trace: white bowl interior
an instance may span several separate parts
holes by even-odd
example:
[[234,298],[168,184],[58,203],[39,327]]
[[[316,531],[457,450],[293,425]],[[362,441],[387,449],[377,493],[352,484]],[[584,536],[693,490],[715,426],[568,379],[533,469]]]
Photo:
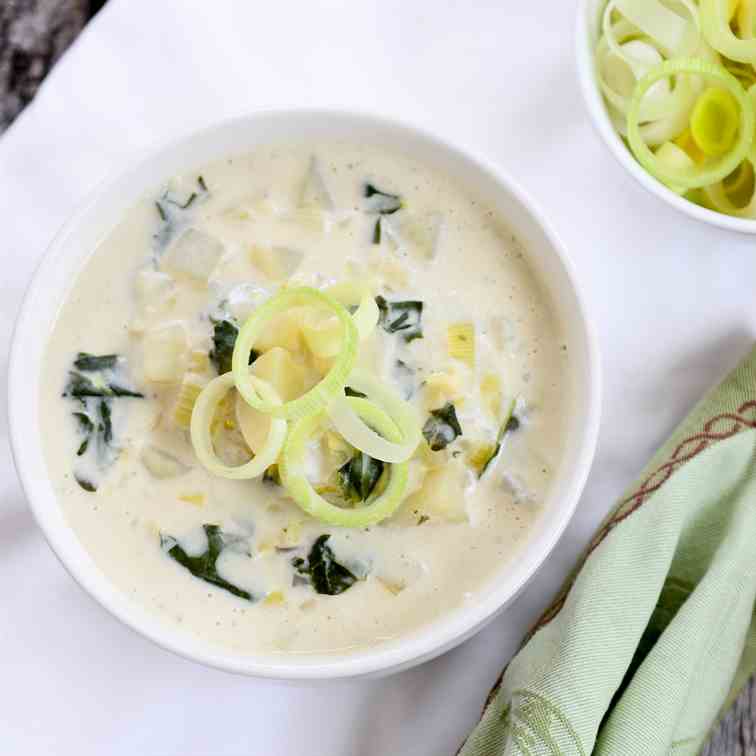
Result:
[[621,165],[644,187],[659,198],[692,218],[719,227],[744,233],[756,234],[756,220],[733,217],[701,207],[679,196],[654,178],[641,167],[614,128],[608,115],[597,78],[594,51],[601,34],[602,14],[609,0],[579,0],[577,23],[576,50],[578,76],[585,101],[593,124],[604,142]]
[[[510,601],[548,555],[570,519],[587,476],[595,446],[600,408],[599,363],[595,340],[566,257],[559,241],[520,189],[472,159],[421,131],[367,116],[333,112],[293,111],[260,113],[212,127],[155,152],[129,172],[104,186],[62,230],[54,241],[29,290],[16,327],[9,371],[9,410],[13,453],[29,502],[53,550],[74,577],[101,604],[127,624],[165,648],[192,659],[230,671],[281,678],[330,678],[392,672],[432,657],[464,640]],[[46,341],[59,309],[82,266],[129,206],[161,181],[222,156],[253,150],[256,145],[286,139],[311,138],[361,140],[405,151],[445,171],[482,198],[504,219],[525,247],[530,262],[550,294],[571,353],[565,453],[539,523],[519,558],[495,577],[469,605],[397,641],[348,655],[247,656],[216,649],[185,631],[167,625],[115,589],[97,567],[66,522],[47,475],[40,434],[38,400]]]

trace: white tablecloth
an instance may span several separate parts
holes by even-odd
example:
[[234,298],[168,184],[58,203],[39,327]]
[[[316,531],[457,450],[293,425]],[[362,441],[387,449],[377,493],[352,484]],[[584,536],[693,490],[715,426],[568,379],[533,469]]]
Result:
[[[53,557],[27,509],[6,450],[0,459],[0,750],[6,754],[243,755],[371,756],[452,754],[476,719],[488,689],[526,629],[551,596],[600,519],[687,408],[747,350],[756,332],[756,240],[698,225],[660,204],[623,174],[590,128],[577,88],[573,60],[574,3],[431,0],[275,0],[111,0],[49,77],[38,97],[0,142],[0,257],[0,354],[6,355],[12,324],[26,283],[53,233],[95,183],[157,139],[255,108],[295,104],[355,106],[410,120],[486,155],[519,178],[547,212],[569,247],[587,292],[602,343],[605,384],[604,418],[596,463],[576,517],[549,562],[513,606],[474,639],[432,663],[381,681],[340,683],[317,688],[246,679],[203,668],[162,651],[118,623],[82,592]],[[7,435],[4,403],[0,431]]]

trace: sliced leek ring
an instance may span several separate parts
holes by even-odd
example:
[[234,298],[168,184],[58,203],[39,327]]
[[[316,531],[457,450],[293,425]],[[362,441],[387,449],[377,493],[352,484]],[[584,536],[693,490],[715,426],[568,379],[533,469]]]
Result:
[[[627,130],[630,147],[639,163],[653,176],[666,184],[674,186],[681,190],[702,187],[720,181],[733,172],[747,155],[753,142],[755,121],[753,104],[736,78],[720,66],[698,59],[677,59],[669,60],[654,68],[638,82],[631,103],[627,119]],[[640,102],[650,87],[663,78],[683,73],[698,75],[713,80],[733,96],[739,108],[739,121],[737,138],[731,149],[725,154],[699,165],[691,161],[691,165],[677,166],[658,159],[645,142],[640,132],[639,117]]]
[[[627,20],[660,45],[667,54],[689,54],[693,52],[698,40],[698,10],[692,0],[681,0],[691,17],[692,23],[670,9],[659,0],[614,0],[613,4]],[[690,41],[691,25],[697,36]]]
[[710,45],[720,53],[732,60],[756,65],[756,39],[753,39],[753,32],[746,30],[747,38],[737,37],[730,27],[730,11],[728,0],[700,0],[700,21],[702,33]]
[[357,309],[352,316],[361,341],[367,338],[374,330],[379,320],[380,312],[370,287],[366,285],[362,285],[355,283],[347,282],[332,285],[325,289],[325,293],[348,308],[356,305]]
[[690,123],[690,129],[694,142],[706,156],[718,157],[730,151],[736,138],[739,125],[739,113],[737,103],[732,96],[726,89],[719,87],[708,87],[699,97],[691,114]]
[[[264,445],[250,461],[238,466],[226,466],[218,457],[214,448],[211,428],[215,414],[219,405],[229,390],[234,389],[234,375],[230,372],[214,379],[205,387],[196,399],[191,417],[190,434],[195,453],[199,461],[208,471],[217,476],[232,479],[248,479],[261,476],[270,465],[275,463],[279,456],[286,440],[287,424],[285,420],[272,417],[267,438]],[[273,405],[281,405],[281,399],[271,385],[254,375],[248,375],[249,383],[263,400]]]
[[[237,390],[253,408],[277,418],[296,420],[325,407],[343,389],[346,379],[356,362],[358,343],[358,331],[353,319],[343,305],[323,292],[309,287],[286,288],[254,311],[241,328],[235,346],[232,361],[232,371]],[[314,305],[330,310],[340,321],[342,330],[340,350],[327,374],[312,388],[300,397],[283,403],[267,400],[257,390],[248,367],[249,355],[271,318],[291,308],[300,305]]]
[[[408,478],[408,463],[392,464],[389,471],[389,480],[384,490],[371,502],[350,508],[342,508],[329,502],[316,492],[305,474],[305,456],[309,442],[321,428],[326,413],[322,411],[299,420],[291,429],[282,454],[279,469],[282,483],[294,500],[307,514],[327,524],[344,527],[366,527],[380,522],[393,514],[402,502]],[[355,397],[347,397],[350,407],[362,420],[378,430],[390,441],[398,442],[402,435],[396,423],[380,408],[368,400]]]
[[355,369],[349,376],[347,382],[350,388],[365,394],[371,400],[385,410],[399,429],[398,438],[388,438],[383,434],[372,429],[354,410],[350,397],[340,396],[336,398],[328,405],[327,412],[337,430],[353,447],[374,458],[388,463],[403,463],[411,457],[422,437],[420,424],[414,408],[400,397],[396,392],[361,369]]

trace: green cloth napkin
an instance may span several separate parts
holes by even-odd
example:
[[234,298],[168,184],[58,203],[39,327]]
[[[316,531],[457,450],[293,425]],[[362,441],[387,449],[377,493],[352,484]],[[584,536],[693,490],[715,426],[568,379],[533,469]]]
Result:
[[703,399],[655,456],[594,537],[583,560],[533,630],[492,691],[481,720],[462,747],[460,756],[568,756],[593,753],[605,756],[685,755],[698,753],[720,713],[731,704],[756,667],[756,624],[753,615],[756,586],[756,350],[716,389]]

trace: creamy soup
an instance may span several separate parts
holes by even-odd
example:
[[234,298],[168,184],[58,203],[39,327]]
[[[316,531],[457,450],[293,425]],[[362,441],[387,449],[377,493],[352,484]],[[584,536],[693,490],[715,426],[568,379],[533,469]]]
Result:
[[[536,523],[562,450],[564,383],[569,352],[544,290],[529,268],[526,251],[484,203],[432,168],[402,154],[357,144],[277,144],[176,177],[146,196],[98,246],[68,293],[47,347],[41,418],[50,476],[68,521],[103,573],[132,600],[212,645],[243,653],[305,653],[365,648],[413,631],[476,598],[476,591],[518,555]],[[270,299],[303,286],[324,291],[348,318],[360,318],[358,303],[344,300],[343,291],[368,292],[374,322],[358,333],[356,368],[392,392],[416,419],[418,443],[406,462],[383,461],[349,444],[323,407],[297,468],[316,496],[337,512],[367,512],[381,497],[394,496],[391,515],[360,527],[345,527],[305,512],[282,479],[282,456],[253,479],[232,479],[208,470],[196,453],[190,426],[203,388],[229,369],[240,328]],[[306,301],[267,320],[244,368],[288,402],[311,390],[340,358],[348,330],[331,312]],[[274,419],[245,401],[231,383],[207,427],[217,464],[233,468],[261,455],[272,437]],[[341,385],[342,403],[382,402]],[[284,419],[287,434],[302,418]],[[372,422],[373,434],[389,436]]]

